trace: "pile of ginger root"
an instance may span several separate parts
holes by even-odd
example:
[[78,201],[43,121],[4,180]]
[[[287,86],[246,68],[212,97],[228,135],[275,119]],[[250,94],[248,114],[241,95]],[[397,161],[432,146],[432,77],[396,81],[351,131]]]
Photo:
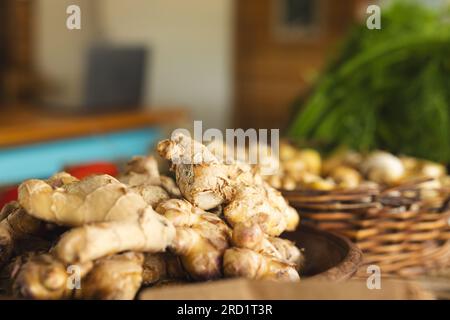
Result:
[[176,179],[160,174],[156,157],[150,156],[132,158],[122,175],[117,178],[107,175],[93,175],[80,180],[64,172],[58,173],[46,180],[30,179],[19,185],[18,200],[7,204],[0,212],[0,294],[27,299],[134,299],[142,288],[234,277],[287,281],[300,281],[299,272],[303,262],[303,252],[292,242],[279,237],[283,232],[295,230],[300,222],[298,214],[277,191],[266,183],[255,167],[239,161],[224,161],[205,146],[183,134],[173,134],[170,139],[159,142],[156,150],[162,158],[168,160]]
[[300,148],[286,141],[281,141],[279,148],[279,159],[278,170],[272,175],[265,177],[268,183],[275,188],[286,191],[311,190],[323,191],[346,190],[360,188],[388,188],[422,180],[428,181],[420,184],[421,191],[428,196],[434,196],[437,189],[450,190],[450,177],[444,164],[404,155],[395,155],[386,151],[376,150],[364,153],[341,147],[325,156],[321,155],[317,150],[309,148]]

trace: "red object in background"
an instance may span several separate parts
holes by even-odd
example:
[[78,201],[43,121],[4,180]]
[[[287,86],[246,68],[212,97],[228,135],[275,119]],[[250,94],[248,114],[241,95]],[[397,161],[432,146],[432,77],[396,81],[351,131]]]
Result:
[[107,174],[113,176],[118,176],[119,171],[116,165],[112,163],[108,162],[98,162],[94,163],[87,164],[67,167],[65,169],[66,172],[79,179],[82,179],[90,175],[97,174]]
[[15,187],[11,187],[0,193],[0,211],[3,206],[9,202],[17,200],[18,196],[18,190],[17,186],[13,186]]

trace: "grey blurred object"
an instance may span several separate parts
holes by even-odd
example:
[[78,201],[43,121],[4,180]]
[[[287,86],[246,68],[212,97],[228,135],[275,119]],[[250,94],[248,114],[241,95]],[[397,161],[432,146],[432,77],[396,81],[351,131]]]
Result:
[[147,50],[142,47],[125,47],[97,46],[90,49],[88,53],[87,62],[87,69],[84,93],[84,104],[85,111],[95,113],[106,111],[112,111],[136,109],[141,105],[147,55]]

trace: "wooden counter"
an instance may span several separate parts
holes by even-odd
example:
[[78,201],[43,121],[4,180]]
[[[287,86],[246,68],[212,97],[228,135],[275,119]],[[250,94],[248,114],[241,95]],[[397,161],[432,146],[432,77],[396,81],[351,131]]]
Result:
[[38,112],[32,109],[18,108],[14,109],[9,109],[5,111],[0,111],[0,148],[27,144],[57,139],[68,138],[107,133],[122,130],[133,129],[152,126],[157,126],[177,123],[187,120],[187,112],[180,108],[157,108],[155,111],[150,108],[145,110],[107,114],[105,115],[62,115]]
[[166,137],[169,130],[186,125],[188,118],[187,112],[179,108],[157,108],[157,110],[134,111],[101,115],[61,115],[38,113],[31,109],[15,108],[17,109],[0,112],[0,186],[13,185],[29,178],[46,178],[68,165],[88,164],[99,161],[115,162],[127,160],[136,155],[143,155],[152,152],[157,141]]

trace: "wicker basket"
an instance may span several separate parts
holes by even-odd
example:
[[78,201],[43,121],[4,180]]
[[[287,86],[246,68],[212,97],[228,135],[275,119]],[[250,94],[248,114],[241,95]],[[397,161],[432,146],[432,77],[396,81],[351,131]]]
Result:
[[352,239],[364,253],[364,263],[358,273],[362,276],[367,276],[366,266],[373,264],[378,265],[384,274],[408,277],[424,274],[443,267],[450,266],[450,229],[449,225],[450,211],[448,197],[448,190],[425,190],[422,186],[429,180],[421,180],[382,190],[374,187],[349,190],[323,191],[301,190],[283,192],[292,205],[299,210],[304,220],[310,221],[320,228],[329,231],[340,233]]

